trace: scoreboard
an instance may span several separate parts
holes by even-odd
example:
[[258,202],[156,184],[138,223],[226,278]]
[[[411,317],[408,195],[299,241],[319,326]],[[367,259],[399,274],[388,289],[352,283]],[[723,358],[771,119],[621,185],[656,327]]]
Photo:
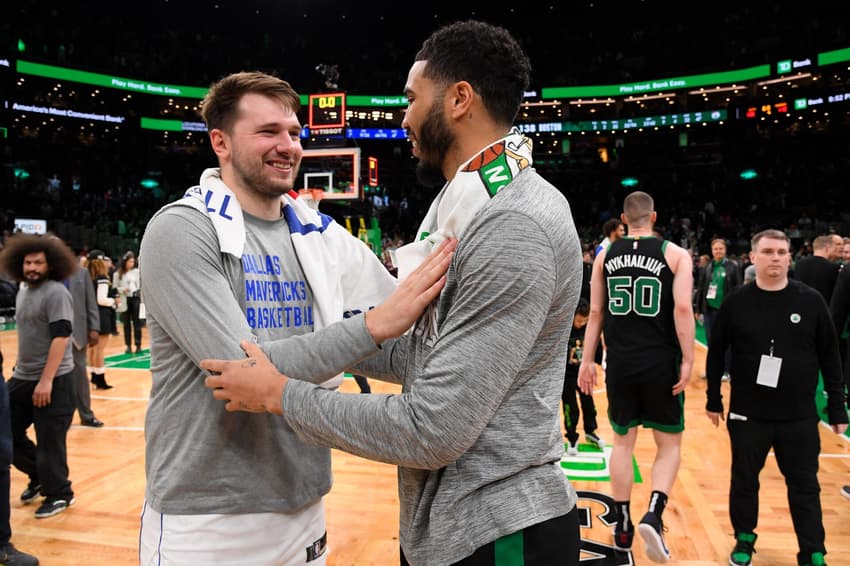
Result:
[[344,93],[326,93],[322,94],[309,94],[308,123],[309,130],[318,130],[336,128],[344,128],[345,124],[345,115],[346,105]]

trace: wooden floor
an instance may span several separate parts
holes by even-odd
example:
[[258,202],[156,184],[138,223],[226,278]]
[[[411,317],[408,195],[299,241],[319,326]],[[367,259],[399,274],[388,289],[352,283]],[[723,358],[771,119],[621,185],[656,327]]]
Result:
[[[106,375],[114,389],[92,392],[94,412],[107,425],[100,430],[79,426],[77,416],[68,435],[70,472],[77,503],[64,513],[40,521],[34,518],[35,505],[22,506],[18,498],[27,478],[13,468],[11,490],[13,542],[22,549],[37,555],[44,566],[66,566],[86,564],[123,566],[137,564],[138,525],[145,484],[143,424],[150,384],[149,371],[109,368]],[[670,564],[695,566],[727,564],[732,544],[732,532],[728,516],[729,444],[725,426],[715,429],[704,414],[704,381],[695,377],[686,394],[686,427],[681,468],[665,514],[666,538],[673,556]],[[326,500],[330,551],[329,566],[398,565],[396,468],[335,451],[333,459],[335,484]],[[823,427],[820,469],[829,566],[850,565],[850,500],[838,493],[842,484],[850,484],[850,443]],[[784,482],[771,455],[761,477],[761,504],[756,566],[795,566],[796,544],[786,500]],[[590,510],[591,527],[581,529],[587,549],[595,542],[610,545],[610,529],[597,519],[602,506],[592,500],[593,493],[610,494],[610,485],[604,481],[574,481],[575,486],[589,496],[578,504]],[[634,486],[631,508],[637,517],[645,509],[651,489],[649,481],[654,450],[649,431],[639,432],[635,458],[644,481]],[[5,355],[4,374],[10,376],[18,343],[15,331],[0,331],[0,347]],[[649,564],[638,537],[631,557],[620,555],[624,564]],[[112,337],[106,353],[123,353],[123,337]],[[611,429],[604,417],[600,419],[600,436],[611,441]],[[606,404],[604,390],[595,395],[600,416],[605,414]],[[375,392],[394,392],[394,387],[372,380]],[[594,561],[591,553],[582,554],[586,564],[614,564],[614,561]],[[348,378],[342,391],[357,393],[356,383]],[[697,347],[697,368],[703,368],[704,351]]]

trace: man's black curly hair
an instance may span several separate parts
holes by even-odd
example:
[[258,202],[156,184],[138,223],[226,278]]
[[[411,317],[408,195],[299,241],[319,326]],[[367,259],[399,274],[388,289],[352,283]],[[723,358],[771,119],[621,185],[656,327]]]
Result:
[[0,254],[0,271],[18,282],[24,281],[23,266],[24,256],[34,253],[44,252],[47,260],[48,268],[48,278],[57,281],[65,281],[78,267],[78,260],[73,252],[64,241],[54,235],[41,235],[18,233],[8,238],[4,247]]
[[468,81],[482,98],[483,103],[493,119],[508,126],[514,122],[525,92],[530,82],[531,64],[517,40],[504,28],[476,20],[468,20],[453,23],[439,29],[426,39],[415,57],[415,61],[428,61],[422,75],[441,85],[462,81]]

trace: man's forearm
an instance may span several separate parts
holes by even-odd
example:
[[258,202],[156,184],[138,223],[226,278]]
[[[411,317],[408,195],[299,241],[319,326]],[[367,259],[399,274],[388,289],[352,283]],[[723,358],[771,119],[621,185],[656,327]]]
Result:
[[694,358],[695,322],[692,312],[688,310],[687,312],[677,313],[675,317],[674,322],[682,356],[683,363],[688,363],[693,366]]
[[293,378],[314,383],[320,383],[338,374],[379,350],[367,330],[362,315],[336,322],[313,333],[261,343],[262,348],[279,371]]
[[48,381],[52,382],[64,356],[65,349],[69,340],[68,336],[63,337],[57,337],[53,338],[49,347],[47,359],[40,378],[41,381]]

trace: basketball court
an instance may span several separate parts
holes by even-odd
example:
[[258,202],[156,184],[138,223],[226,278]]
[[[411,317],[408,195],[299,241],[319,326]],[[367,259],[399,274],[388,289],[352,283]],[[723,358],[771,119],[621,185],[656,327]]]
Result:
[[[101,429],[80,426],[76,415],[68,436],[69,466],[77,503],[67,511],[48,519],[34,519],[35,505],[22,506],[17,497],[26,486],[26,477],[13,468],[11,489],[13,542],[22,549],[37,555],[44,566],[68,566],[80,564],[137,565],[138,524],[144,495],[144,418],[150,386],[149,351],[125,356],[123,337],[111,337],[107,350],[106,380],[115,387],[106,391],[92,390],[92,407],[98,418],[107,424]],[[664,516],[673,564],[688,566],[726,565],[733,543],[728,513],[729,464],[730,447],[724,423],[716,430],[705,415],[705,381],[694,376],[686,392],[686,415],[681,468]],[[333,456],[334,486],[326,499],[331,566],[398,565],[398,507],[395,467],[335,451]],[[632,553],[616,553],[610,545],[613,522],[607,467],[611,448],[600,450],[585,443],[582,428],[579,456],[562,458],[561,466],[580,494],[582,565],[602,566],[648,564],[640,537],[636,537]],[[850,501],[839,493],[841,485],[850,484],[850,440],[832,433],[825,425],[821,427],[820,483],[829,565],[850,565]],[[761,504],[755,564],[766,566],[794,566],[797,549],[786,499],[785,484],[771,455],[761,475]],[[636,482],[633,489],[632,509],[636,516],[645,510],[651,490],[651,468],[654,451],[651,434],[644,430],[639,432],[634,461]],[[0,347],[5,355],[4,376],[10,376],[17,348],[17,334],[9,325],[0,331]],[[607,407],[604,389],[595,393],[601,437],[610,444],[613,436],[605,415]],[[399,387],[370,379],[373,394],[397,392]],[[346,378],[341,392],[359,394],[355,380]],[[696,373],[704,367],[705,348],[697,345]],[[728,399],[728,383],[723,383],[724,399]],[[148,347],[147,328],[142,345]]]

